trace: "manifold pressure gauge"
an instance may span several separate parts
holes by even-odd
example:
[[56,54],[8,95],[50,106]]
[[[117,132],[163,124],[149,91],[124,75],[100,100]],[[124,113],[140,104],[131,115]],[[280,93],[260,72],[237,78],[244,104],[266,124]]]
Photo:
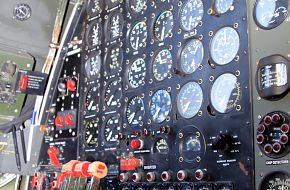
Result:
[[234,0],[215,0],[214,3],[214,9],[216,13],[220,15],[225,13],[229,11],[233,5]]
[[256,0],[256,2],[254,10],[254,19],[257,25],[261,28],[267,30],[269,30],[279,26],[287,18],[288,14],[288,5],[289,1],[287,0]]
[[261,59],[260,60],[257,67],[256,76],[256,86],[259,96],[264,99],[271,100],[278,100],[282,98],[288,93],[289,89],[289,76],[288,78],[289,70],[289,61],[284,57],[280,55],[270,55],[272,56],[265,57]]

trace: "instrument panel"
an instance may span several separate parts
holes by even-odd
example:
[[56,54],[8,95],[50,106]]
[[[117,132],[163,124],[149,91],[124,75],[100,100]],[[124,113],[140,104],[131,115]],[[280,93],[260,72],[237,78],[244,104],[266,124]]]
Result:
[[[264,97],[270,101],[283,98],[287,93],[289,88],[285,87],[288,68],[287,56],[279,55],[262,60],[256,58],[249,47],[254,47],[248,32],[270,32],[284,24],[288,14],[288,5],[286,1],[257,0],[249,10],[245,1],[225,0],[204,1],[200,0],[153,0],[89,0],[77,10],[76,26],[70,36],[63,45],[66,52],[62,54],[61,73],[55,81],[58,90],[51,92],[51,100],[46,107],[55,109],[43,121],[45,125],[50,125],[52,130],[46,133],[45,147],[56,147],[62,153],[59,161],[63,164],[72,159],[88,161],[100,160],[105,162],[110,169],[108,175],[101,183],[102,189],[153,189],[185,189],[232,190],[247,189],[279,189],[288,187],[289,176],[286,169],[274,170],[273,164],[269,172],[260,170],[259,155],[262,160],[267,156],[266,164],[277,160],[286,164],[289,150],[288,143],[289,121],[288,110],[268,109],[265,115],[252,108]],[[40,165],[51,164],[51,158],[45,158]],[[283,70],[282,76],[274,73]]]

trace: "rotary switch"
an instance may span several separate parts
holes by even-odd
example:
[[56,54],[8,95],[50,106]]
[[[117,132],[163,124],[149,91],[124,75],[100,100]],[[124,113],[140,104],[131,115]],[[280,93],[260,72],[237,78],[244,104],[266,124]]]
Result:
[[212,148],[215,150],[228,151],[230,151],[232,147],[231,148],[232,144],[232,137],[230,135],[226,134],[219,134],[214,140],[214,142],[212,144]]

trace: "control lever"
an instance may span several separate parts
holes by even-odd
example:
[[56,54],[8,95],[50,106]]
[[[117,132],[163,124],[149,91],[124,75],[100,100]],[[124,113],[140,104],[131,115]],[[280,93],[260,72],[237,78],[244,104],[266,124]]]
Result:
[[88,168],[88,174],[91,176],[90,183],[86,188],[86,190],[91,190],[94,183],[94,180],[97,180],[97,183],[99,183],[99,180],[107,176],[108,170],[108,169],[105,163],[97,161],[92,163],[91,163]]

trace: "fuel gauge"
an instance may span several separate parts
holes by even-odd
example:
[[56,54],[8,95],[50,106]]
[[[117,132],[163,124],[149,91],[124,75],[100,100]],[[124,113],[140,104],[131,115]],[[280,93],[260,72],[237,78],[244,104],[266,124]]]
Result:
[[262,190],[289,190],[290,188],[290,178],[289,174],[288,174],[284,172],[275,172],[265,177],[259,189]]

